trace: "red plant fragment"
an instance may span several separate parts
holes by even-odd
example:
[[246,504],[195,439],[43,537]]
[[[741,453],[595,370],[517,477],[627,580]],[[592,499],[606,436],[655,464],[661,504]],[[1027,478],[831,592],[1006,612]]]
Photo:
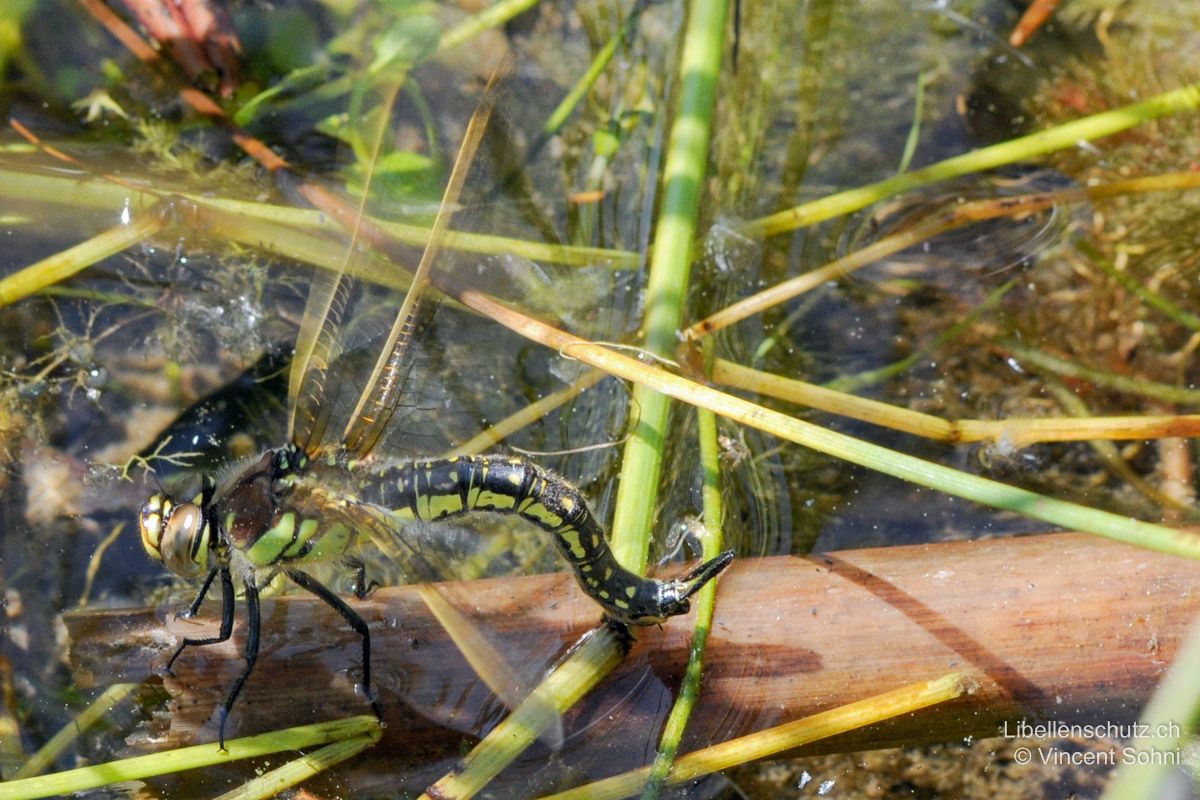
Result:
[[1029,40],[1036,31],[1046,24],[1059,4],[1059,0],[1033,0],[1020,19],[1010,36],[1009,43],[1015,47],[1019,47]]
[[215,75],[220,95],[228,98],[237,86],[241,46],[227,10],[212,0],[122,0],[154,40],[164,47],[173,59],[193,82],[203,86]]

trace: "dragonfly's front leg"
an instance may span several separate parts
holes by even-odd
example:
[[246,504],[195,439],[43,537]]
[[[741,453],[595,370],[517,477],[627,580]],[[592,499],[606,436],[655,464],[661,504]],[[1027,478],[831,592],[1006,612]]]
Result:
[[209,572],[193,601],[187,609],[176,613],[176,619],[191,619],[198,613],[199,609],[209,590],[214,579],[221,570],[212,568]]
[[[261,622],[259,602],[259,592],[252,576],[247,576],[244,584],[246,597],[247,613],[247,632],[244,653],[245,665],[218,712],[219,748],[224,752],[225,725],[230,711],[236,699],[254,668],[258,656]],[[222,631],[226,639],[230,636],[225,629],[226,621],[232,626],[232,601],[226,606],[230,609],[227,620],[223,619]],[[223,584],[229,573],[226,568],[223,572]],[[232,584],[229,583],[229,598],[232,600]]]
[[362,643],[362,682],[359,687],[363,694],[370,702],[374,713],[379,717],[379,710],[376,704],[376,699],[371,689],[370,672],[370,633],[367,625],[360,615],[336,594],[306,573],[296,569],[285,569],[284,573],[294,582],[326,603],[339,613],[351,628],[360,635]]
[[197,596],[189,608],[177,616],[190,618],[195,616],[216,575],[220,574],[222,591],[222,616],[221,625],[217,636],[205,638],[185,638],[165,665],[164,670],[168,675],[172,675],[172,665],[188,646],[203,646],[223,642],[229,639],[232,632],[235,604],[234,590],[230,571],[228,567],[222,567],[210,572],[203,584]]

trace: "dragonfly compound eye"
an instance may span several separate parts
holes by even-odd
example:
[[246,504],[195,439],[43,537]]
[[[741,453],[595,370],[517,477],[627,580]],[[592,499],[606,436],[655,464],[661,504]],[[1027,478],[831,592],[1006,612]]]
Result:
[[163,564],[174,573],[182,577],[194,577],[206,571],[208,554],[205,518],[202,509],[194,503],[174,503],[168,498],[156,493],[142,508],[139,518],[139,524],[143,545],[149,555]]
[[141,508],[138,521],[140,534],[143,546],[149,556],[155,560],[162,562],[161,545],[164,505],[169,505],[169,500],[160,493],[151,496]]

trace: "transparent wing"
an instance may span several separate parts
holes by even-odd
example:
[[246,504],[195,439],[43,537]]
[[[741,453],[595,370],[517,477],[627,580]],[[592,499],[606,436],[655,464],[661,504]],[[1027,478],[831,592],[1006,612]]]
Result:
[[[415,402],[411,384],[419,380],[421,352],[416,342],[431,326],[437,303],[425,298],[431,293],[429,276],[439,257],[446,234],[493,109],[495,83],[510,67],[507,61],[497,69],[469,121],[423,252],[398,309],[394,293],[367,282],[355,260],[362,243],[379,244],[389,255],[394,249],[363,215],[364,201],[349,226],[349,244],[340,271],[317,273],[307,299],[289,381],[290,439],[311,455],[333,445],[353,460],[369,457],[388,430],[398,406]],[[333,468],[314,467],[307,496],[292,497],[292,502],[323,518],[339,517],[352,527],[366,546],[360,555],[373,577],[389,582],[418,584],[424,600],[489,692],[474,692],[462,687],[412,687],[408,700],[428,717],[478,733],[483,721],[496,719],[496,700],[509,709],[522,702],[560,653],[557,643],[549,642],[541,655],[525,652],[512,660],[505,655],[501,638],[471,618],[471,601],[445,584],[447,577],[473,577],[469,565],[488,560],[465,542],[489,538],[447,523],[428,526],[401,523],[385,508],[352,500],[359,478]],[[544,742],[555,749],[562,741],[562,720],[551,705],[535,716]],[[476,710],[447,706],[445,697],[467,698],[494,697]],[[428,675],[428,681],[447,679],[445,675]]]
[[[530,693],[561,653],[558,641],[548,637],[543,646],[522,650],[518,657],[510,657],[504,639],[473,618],[474,600],[455,583],[446,583],[446,579],[476,577],[490,559],[487,552],[510,550],[511,542],[502,537],[491,542],[478,531],[445,522],[430,525],[398,519],[390,510],[373,504],[347,499],[349,492],[340,492],[339,482],[365,479],[351,477],[347,472],[335,477],[330,469],[315,471],[311,483],[298,485],[293,502],[322,517],[340,519],[358,534],[359,544],[354,557],[368,566],[368,577],[389,583],[408,582],[416,584],[426,605],[448,635],[487,691],[480,692],[462,682],[461,675],[453,672],[430,672],[403,680],[405,701],[430,719],[473,735],[481,735],[499,718],[497,702],[509,711],[528,700]],[[532,716],[544,744],[556,750],[563,741],[563,721],[553,706],[546,703],[534,708]],[[388,681],[387,659],[376,665],[379,680]]]
[[317,270],[313,276],[295,347],[288,387],[288,438],[311,455],[324,438],[334,404],[329,396],[330,367],[342,354],[336,333],[342,327],[353,289],[352,284],[342,274],[333,274]]
[[494,88],[499,77],[510,68],[511,62],[507,61],[494,71],[483,98],[470,119],[427,242],[409,288],[366,386],[347,423],[342,439],[344,447],[361,457],[369,453],[379,441],[403,395],[412,341],[422,319],[423,298],[429,286],[430,273],[441,250],[444,238],[494,106]]
[[[418,265],[409,281],[409,287],[384,338],[349,334],[347,323],[358,314],[359,297],[365,292],[354,264],[362,244],[386,245],[387,237],[364,216],[372,172],[368,172],[356,213],[336,216],[347,221],[349,240],[345,256],[337,273],[318,272],[313,279],[299,329],[289,383],[289,439],[313,455],[327,440],[328,424],[340,407],[349,371],[338,362],[370,348],[378,355],[368,379],[360,385],[364,387],[346,418],[340,437],[341,446],[360,458],[372,452],[405,394],[411,370],[412,341],[430,314],[423,299],[429,288],[429,275],[441,251],[444,238],[494,105],[494,84],[509,67],[508,60],[495,71],[482,100],[470,119]],[[381,129],[376,135],[376,156],[384,134]],[[385,99],[389,106],[394,100],[394,91]]]
[[395,82],[386,86],[373,101],[379,107],[374,115],[375,125],[369,136],[371,152],[366,160],[367,168],[357,202],[340,198],[316,185],[307,183],[297,189],[298,194],[317,205],[345,228],[348,240],[344,255],[335,272],[317,270],[313,277],[297,336],[288,385],[289,414],[288,429],[289,439],[311,454],[322,444],[334,407],[329,389],[337,376],[333,368],[347,349],[344,325],[354,312],[357,298],[361,292],[355,268],[362,244],[381,238],[365,216],[375,166],[381,153],[396,97],[402,82]]

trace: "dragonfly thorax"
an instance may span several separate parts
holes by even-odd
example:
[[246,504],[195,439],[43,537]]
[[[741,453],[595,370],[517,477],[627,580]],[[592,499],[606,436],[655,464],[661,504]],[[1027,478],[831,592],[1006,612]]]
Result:
[[220,488],[207,476],[202,491],[189,502],[179,502],[159,491],[142,506],[138,522],[145,552],[182,578],[198,577],[229,564],[230,558],[236,555],[253,567],[273,566],[281,557],[293,560],[322,560],[343,553],[352,541],[350,531],[342,524],[326,524],[298,515],[286,505],[285,498],[291,491],[291,477],[307,468],[308,458],[299,448],[291,445],[266,451],[260,458],[241,469],[234,479]]

